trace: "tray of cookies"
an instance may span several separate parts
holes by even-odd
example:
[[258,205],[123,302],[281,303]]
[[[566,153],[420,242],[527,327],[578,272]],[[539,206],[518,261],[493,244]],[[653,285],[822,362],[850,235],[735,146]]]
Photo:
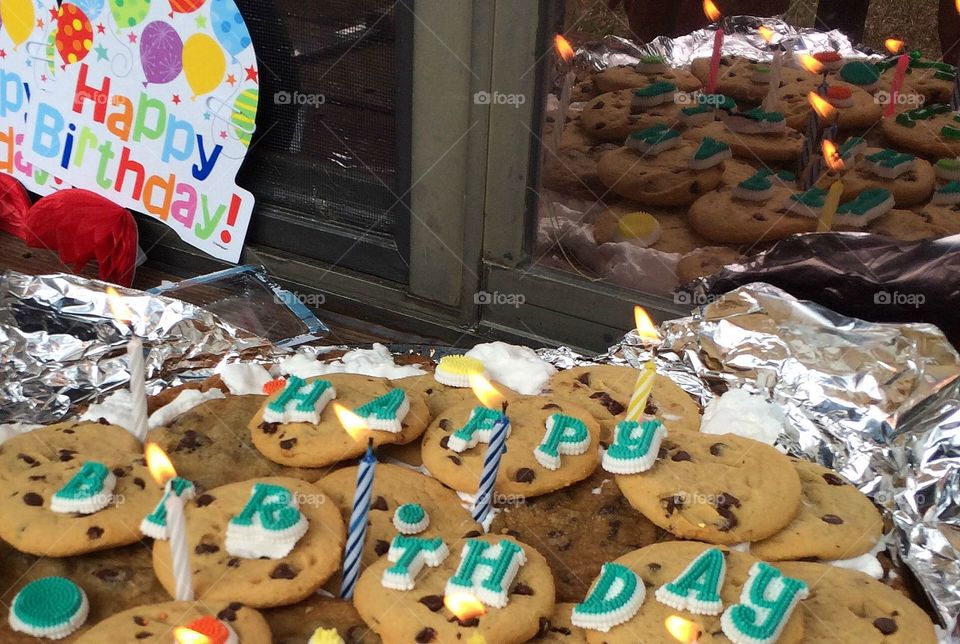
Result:
[[[0,444],[0,493],[7,520],[0,523],[0,574],[8,617],[0,625],[0,641],[15,643],[45,638],[81,642],[661,642],[938,641],[935,619],[951,633],[958,599],[957,553],[943,535],[953,526],[952,500],[960,480],[952,455],[959,357],[936,329],[927,325],[878,325],[842,316],[763,284],[736,290],[687,318],[633,332],[600,357],[493,342],[467,350],[420,346],[279,350],[245,336],[246,353],[224,351],[185,371],[176,359],[154,372],[154,396],[120,376],[122,389],[52,424],[5,429]],[[59,345],[109,313],[88,304],[103,295],[103,284],[47,275],[41,283],[71,295],[73,328],[56,308],[44,312],[45,325],[60,328]],[[84,346],[102,369],[136,366],[105,351],[117,338],[106,334]],[[170,319],[151,318],[120,332],[163,340]],[[117,296],[149,312],[166,298],[129,292]],[[77,355],[59,357],[65,386]],[[14,364],[24,347],[6,349]]]
[[[570,99],[548,96],[544,128],[537,249],[550,265],[630,288],[667,296],[692,280],[748,260],[793,236],[827,232],[871,234],[891,242],[929,240],[960,234],[960,185],[952,170],[958,155],[956,68],[892,41],[890,53],[855,48],[842,33],[795,28],[780,20],[737,16],[680,38],[658,38],[642,46],[614,36],[576,43],[574,59],[559,64],[577,78]],[[718,40],[724,44],[715,56],[712,50]],[[713,38],[722,25],[724,39]]]

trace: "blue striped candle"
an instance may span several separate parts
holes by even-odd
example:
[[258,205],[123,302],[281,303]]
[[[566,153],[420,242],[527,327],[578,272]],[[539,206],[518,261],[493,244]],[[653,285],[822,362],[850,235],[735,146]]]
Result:
[[349,525],[344,559],[343,572],[340,595],[342,599],[351,599],[360,573],[361,563],[365,541],[375,468],[377,461],[373,451],[371,438],[366,453],[359,463],[357,479]]
[[489,530],[492,507],[493,492],[502,457],[506,450],[506,440],[509,428],[509,420],[506,414],[507,406],[504,402],[501,418],[496,421],[493,428],[492,435],[485,454],[482,473],[472,511],[473,519],[483,526],[485,533]]

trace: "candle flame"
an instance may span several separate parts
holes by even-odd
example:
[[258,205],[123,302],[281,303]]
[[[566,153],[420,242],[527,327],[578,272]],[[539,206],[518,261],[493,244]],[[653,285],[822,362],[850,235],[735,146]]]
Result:
[[474,595],[464,592],[456,592],[444,596],[444,604],[448,610],[452,613],[462,622],[484,615],[486,610],[483,604]]
[[762,25],[757,29],[760,35],[768,44],[771,43],[776,33],[773,29]]
[[332,405],[340,423],[353,440],[359,440],[363,430],[368,429],[365,420],[341,404],[334,401]]
[[173,631],[173,635],[174,639],[177,644],[212,644],[212,640],[208,636],[185,627],[176,627]]
[[642,340],[658,342],[660,339],[658,330],[656,325],[643,307],[636,305],[634,309],[635,327],[638,335]]
[[711,22],[719,21],[722,16],[721,12],[712,0],[703,0],[703,10],[705,14]]
[[824,98],[814,91],[811,91],[808,95],[809,102],[814,111],[823,119],[828,119],[832,117],[836,109]]
[[487,644],[486,639],[479,633],[475,633],[467,640],[467,644]]
[[700,635],[700,629],[695,623],[677,615],[671,615],[665,621],[665,626],[670,635],[683,644],[691,644],[697,641]]
[[492,409],[496,409],[500,407],[505,399],[503,395],[485,376],[478,374],[471,374],[469,378],[471,387],[475,395],[485,407]]
[[111,286],[107,286],[106,291],[108,298],[108,305],[113,316],[118,322],[129,323],[132,319],[132,313],[123,301],[117,290]]
[[813,56],[809,54],[803,54],[798,57],[799,64],[807,71],[813,74],[822,74],[825,66]]
[[[892,38],[887,38],[884,43],[887,50],[892,54],[896,54],[902,51],[905,45],[904,41]],[[956,1],[960,4],[960,0]]]
[[822,147],[823,155],[826,163],[830,170],[837,171],[842,171],[844,168],[844,163],[842,158],[838,151],[837,147],[832,141],[825,139],[823,142]]
[[145,455],[148,469],[153,479],[161,486],[165,485],[169,480],[176,476],[176,471],[168,456],[158,444],[150,442],[145,445]]
[[955,0],[955,4],[957,12],[960,13],[960,0]]
[[562,34],[556,34],[554,40],[554,46],[558,56],[565,62],[568,63],[574,58],[574,51],[568,40]]

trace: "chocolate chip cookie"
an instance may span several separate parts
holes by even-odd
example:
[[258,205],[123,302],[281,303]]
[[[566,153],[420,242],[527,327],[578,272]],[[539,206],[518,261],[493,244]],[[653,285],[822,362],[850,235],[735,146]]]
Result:
[[733,544],[764,539],[777,533],[789,524],[800,510],[801,488],[799,476],[788,458],[770,446],[731,434],[711,435],[682,431],[671,431],[661,444],[660,454],[651,470],[638,474],[617,476],[617,482],[628,501],[651,521],[678,537],[722,544]]
[[272,631],[272,644],[308,644],[311,636],[317,628],[335,629],[345,644],[380,644],[382,640],[362,620],[351,602],[314,594],[299,603],[290,606],[266,609],[262,612]]
[[659,124],[673,126],[679,123],[681,109],[685,106],[673,102],[665,103],[640,110],[632,110],[633,90],[623,89],[602,94],[586,103],[581,114],[581,121],[586,132],[597,140],[614,142],[620,144],[632,133]]
[[723,164],[703,170],[695,170],[690,167],[690,162],[698,147],[695,143],[682,142],[679,146],[656,155],[647,154],[625,147],[610,151],[601,156],[597,166],[598,177],[612,192],[644,205],[663,206],[682,206],[691,204],[701,196],[720,185],[723,174]]
[[215,617],[233,630],[239,640],[245,642],[271,642],[271,633],[266,621],[260,613],[239,603],[219,601],[207,603],[191,602],[168,602],[139,606],[117,614],[97,624],[78,639],[76,644],[99,644],[105,642],[168,642],[173,628],[186,626],[202,617]]
[[634,65],[610,67],[596,74],[593,81],[602,92],[610,92],[624,89],[641,88],[657,82],[664,81],[674,84],[680,91],[691,92],[701,89],[702,85],[699,79],[690,72],[682,69],[669,69],[656,73],[641,73]]

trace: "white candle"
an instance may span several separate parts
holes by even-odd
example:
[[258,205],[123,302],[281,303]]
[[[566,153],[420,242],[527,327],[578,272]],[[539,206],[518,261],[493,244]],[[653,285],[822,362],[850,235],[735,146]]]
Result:
[[554,128],[554,151],[558,153],[560,149],[562,136],[571,99],[573,85],[575,81],[575,72],[571,69],[565,76],[560,95],[557,119]]
[[771,68],[770,82],[767,95],[763,103],[763,107],[764,111],[771,112],[777,111],[778,92],[782,77],[783,55],[779,48],[774,53]]
[[176,494],[169,494],[166,503],[166,520],[170,538],[171,559],[176,591],[175,595],[176,601],[192,601],[194,597],[192,585],[192,572],[190,566],[186,535],[183,500]]
[[145,372],[142,341],[134,336],[128,343],[127,348],[130,376],[130,389],[132,398],[134,426],[132,429],[135,437],[142,442],[146,439],[148,428],[147,398],[145,384]]

